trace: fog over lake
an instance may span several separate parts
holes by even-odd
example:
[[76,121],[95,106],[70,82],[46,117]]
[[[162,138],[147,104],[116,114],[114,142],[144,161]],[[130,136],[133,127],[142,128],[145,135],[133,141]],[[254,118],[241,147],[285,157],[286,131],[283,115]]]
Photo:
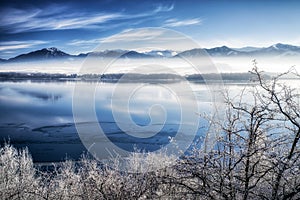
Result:
[[[248,72],[252,67],[252,61],[256,58],[259,68],[267,72],[282,72],[287,70],[294,66],[299,72],[300,61],[299,56],[275,56],[271,57],[267,56],[227,57],[210,57],[218,72],[225,73]],[[115,59],[106,71],[107,66],[96,63],[106,63],[105,58],[103,62],[102,58],[89,58],[88,62],[93,62],[94,59],[94,66],[85,68],[85,73],[96,73],[105,71],[107,73],[125,73],[132,72],[137,67],[145,65],[154,65],[168,66],[178,74],[182,75],[198,73],[200,71],[195,71],[189,62],[180,58],[166,58],[144,59]],[[69,60],[57,61],[38,61],[18,63],[19,62],[5,63],[0,63],[0,72],[15,72],[34,73],[38,72],[43,73],[55,73],[72,74],[79,73],[82,67],[87,61],[84,59],[67,59]],[[204,61],[203,66],[198,66],[202,73],[214,73],[217,72],[206,65],[208,61]],[[159,70],[159,69],[151,69],[151,73],[160,73],[165,72],[163,69]],[[108,62],[112,61],[108,58]]]

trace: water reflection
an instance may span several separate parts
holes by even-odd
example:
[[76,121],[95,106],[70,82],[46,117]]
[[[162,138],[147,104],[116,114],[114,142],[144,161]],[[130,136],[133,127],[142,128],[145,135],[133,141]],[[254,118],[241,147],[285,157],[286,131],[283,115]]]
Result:
[[[104,145],[107,139],[122,148],[129,150],[135,145],[139,148],[146,148],[151,151],[155,150],[168,143],[170,138],[177,132],[181,119],[179,102],[176,96],[183,96],[187,103],[189,100],[189,93],[183,89],[179,93],[175,95],[167,89],[158,85],[151,84],[147,84],[137,92],[133,94],[129,102],[122,98],[121,93],[116,100],[120,106],[114,108],[114,113],[112,112],[111,99],[116,84],[110,83],[80,82],[0,82],[0,137],[2,145],[6,140],[18,147],[23,147],[27,146],[33,157],[34,161],[58,161],[69,157],[77,160],[86,149],[82,144],[77,132],[74,122],[72,110],[72,97],[75,84],[80,84],[87,88],[91,87],[95,84],[102,84],[101,89],[95,90],[95,105],[97,118],[99,122],[89,120],[88,116],[83,116],[79,125],[88,128],[94,123],[99,123],[106,134],[107,138],[102,138],[90,131],[87,137]],[[209,113],[212,108],[211,96],[205,84],[197,84],[193,83],[191,86],[197,98],[199,110],[197,112],[204,113]],[[140,131],[131,125],[123,124],[121,129],[116,124],[113,114],[117,114],[120,121],[127,111],[120,105],[128,105],[131,119],[140,128],[152,124],[146,131]],[[240,83],[236,84],[226,84],[226,86],[231,92],[236,93],[242,89],[245,85]],[[132,132],[135,131],[140,134],[145,134],[145,138],[150,135],[147,139],[141,138],[137,138],[124,134],[124,128]],[[199,135],[206,130],[205,120],[201,118],[199,128]],[[125,94],[131,83],[125,83],[119,86]],[[81,99],[83,112],[85,108],[86,96],[82,94]],[[176,87],[180,87],[180,83],[171,83]],[[191,115],[198,114],[194,110],[190,110]],[[150,116],[154,117],[157,121],[154,124]],[[152,135],[157,129],[159,133]],[[161,105],[156,107],[152,105]]]
[[[28,147],[35,161],[56,161],[64,159],[67,156],[77,160],[85,149],[77,133],[74,123],[72,109],[72,97],[75,84],[79,84],[87,90],[96,84],[102,84],[99,90],[95,90],[95,108],[98,121],[92,121],[89,116],[85,116],[86,103],[89,97],[84,94],[80,95],[80,108],[83,113],[79,126],[84,127],[87,133],[85,137],[104,146],[108,140],[120,147],[129,151],[133,150],[134,146],[151,151],[155,150],[169,143],[170,138],[176,134],[181,121],[180,108],[176,95],[181,95],[188,101],[189,97],[183,89],[180,94],[175,95],[165,88],[154,84],[147,84],[134,94],[129,102],[123,98],[121,92],[115,100],[119,106],[111,107],[111,100],[116,84],[110,83],[82,82],[28,82],[1,82],[0,97],[0,132],[2,141],[9,140],[14,145],[18,147]],[[211,105],[208,95],[201,94],[199,100],[199,106],[202,107],[202,111],[209,110]],[[107,138],[100,137],[92,128],[94,123],[99,123],[105,133]],[[127,112],[126,107],[122,105],[128,105],[131,119],[137,126],[130,124],[122,123],[123,119]],[[118,86],[125,94],[131,83],[124,83]],[[205,85],[198,85],[199,94],[206,90]],[[130,132],[134,134],[140,134],[140,138],[125,134],[124,132]],[[116,115],[119,121],[119,125],[115,124]],[[180,83],[174,83],[178,88]],[[150,122],[151,126],[146,127]],[[190,113],[195,112],[190,109]],[[144,125],[147,129],[143,129]],[[150,121],[154,119],[157,121]]]
[[22,95],[27,95],[33,98],[37,98],[41,100],[47,101],[49,100],[53,102],[54,101],[56,101],[62,97],[62,95],[58,94],[46,93],[30,91],[21,90],[17,89],[14,89]]

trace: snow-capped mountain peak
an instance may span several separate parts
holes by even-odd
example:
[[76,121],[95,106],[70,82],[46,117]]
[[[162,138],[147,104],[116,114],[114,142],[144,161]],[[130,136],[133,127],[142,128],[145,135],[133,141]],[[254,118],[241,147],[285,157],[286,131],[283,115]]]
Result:
[[56,47],[49,47],[51,48],[47,48],[45,49],[52,52],[59,51]]

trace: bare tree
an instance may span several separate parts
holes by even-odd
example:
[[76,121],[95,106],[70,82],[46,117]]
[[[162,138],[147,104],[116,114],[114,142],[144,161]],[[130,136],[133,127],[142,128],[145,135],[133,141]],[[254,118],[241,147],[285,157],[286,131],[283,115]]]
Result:
[[[299,88],[293,88],[283,83],[281,79],[284,76],[293,72],[292,70],[269,79],[260,71],[256,68],[256,62],[254,62],[254,67],[251,73],[255,75],[256,79],[237,96],[225,92],[225,101],[227,108],[225,111],[225,120],[221,121],[217,121],[212,118],[208,122],[217,124],[220,128],[219,136],[215,146],[211,152],[200,152],[196,149],[195,153],[188,157],[176,166],[179,172],[182,176],[177,183],[180,187],[184,186],[186,190],[194,194],[211,199],[298,199],[300,194],[299,159],[300,155],[299,148]],[[295,77],[300,76],[294,72]]]
[[300,188],[300,184],[299,175],[294,176],[295,172],[299,172],[299,150],[300,128],[300,121],[299,88],[293,88],[284,83],[280,83],[281,79],[288,74],[292,74],[299,79],[299,75],[293,67],[287,72],[277,75],[267,82],[262,76],[262,72],[259,71],[254,60],[254,67],[252,71],[257,77],[260,86],[264,92],[258,96],[268,112],[272,113],[273,117],[271,120],[278,125],[277,129],[283,130],[278,140],[273,144],[277,154],[275,158],[273,158],[274,172],[273,170],[274,175],[270,181],[272,188],[272,199],[290,199],[296,196],[299,198]]

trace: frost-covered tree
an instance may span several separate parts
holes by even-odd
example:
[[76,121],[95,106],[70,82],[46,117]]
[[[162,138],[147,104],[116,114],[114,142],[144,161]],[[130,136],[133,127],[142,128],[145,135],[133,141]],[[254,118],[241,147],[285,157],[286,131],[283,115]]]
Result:
[[19,151],[12,147],[12,146],[8,144],[0,149],[0,195],[1,199],[32,199],[37,198],[38,192],[38,178],[35,177],[35,173],[36,171],[33,165],[32,159],[28,152],[28,150],[26,149]]
[[[225,103],[227,106],[225,110],[225,119],[221,121],[217,121],[213,118],[209,119],[210,123],[214,123],[214,127],[220,127],[214,131],[219,132],[215,147],[209,152],[205,152],[195,149],[192,155],[183,160],[176,166],[179,172],[183,176],[179,179],[173,178],[179,187],[183,187],[195,196],[212,199],[298,199],[300,194],[300,189],[299,185],[300,181],[299,170],[300,165],[299,138],[299,124],[300,120],[299,115],[299,88],[293,88],[282,82],[282,77],[293,72],[293,70],[276,76],[271,79],[265,79],[263,73],[258,70],[254,61],[254,67],[251,73],[255,75],[256,79],[238,95],[225,93]],[[300,75],[293,73],[298,80]]]
[[276,130],[272,139],[273,150],[270,158],[273,166],[269,180],[268,181],[271,188],[272,186],[272,199],[295,199],[300,198],[300,178],[299,174],[300,160],[299,161],[300,153],[299,145],[300,135],[300,90],[299,86],[294,88],[285,83],[280,82],[281,79],[288,75],[293,75],[298,81],[300,78],[299,74],[293,68],[287,72],[278,75],[272,78],[272,80],[267,81],[263,79],[262,74],[257,68],[255,62],[253,72],[257,77],[260,86],[264,92],[259,95],[261,104],[265,106],[268,112],[272,113],[272,123],[276,124]]

